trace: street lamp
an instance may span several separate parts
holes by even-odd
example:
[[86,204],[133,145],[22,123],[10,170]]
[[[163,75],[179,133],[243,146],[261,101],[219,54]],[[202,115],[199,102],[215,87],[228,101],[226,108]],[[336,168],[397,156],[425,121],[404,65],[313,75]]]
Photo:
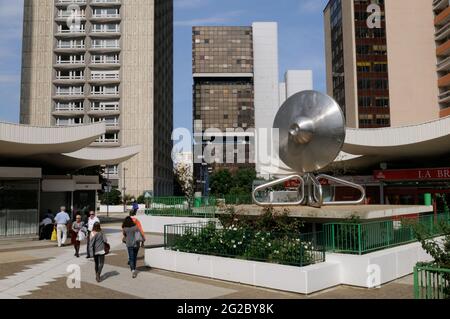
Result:
[[122,194],[124,209],[124,213],[126,213],[126,205],[127,207],[126,198],[126,171],[128,170],[125,166],[123,169],[123,189],[122,187],[123,192]]

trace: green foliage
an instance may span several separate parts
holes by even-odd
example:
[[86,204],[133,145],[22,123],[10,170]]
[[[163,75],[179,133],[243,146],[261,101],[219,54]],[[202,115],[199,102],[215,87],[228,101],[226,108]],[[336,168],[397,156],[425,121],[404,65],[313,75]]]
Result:
[[121,193],[120,191],[116,189],[112,189],[111,192],[108,193],[106,192],[100,195],[99,198],[102,205],[120,205],[122,202],[122,198]]
[[231,174],[228,170],[220,170],[212,174],[212,175],[210,179],[211,193],[216,196],[226,194],[228,194],[231,188],[232,190],[233,186],[233,178]]
[[[433,239],[434,234],[428,225],[423,224],[419,223],[414,223],[411,225],[414,231],[416,236],[421,243],[424,250],[433,257],[435,265],[439,267],[446,268],[450,269],[450,225],[449,214],[446,219],[440,221],[437,226],[438,229],[437,232],[443,235],[443,240],[439,240]],[[433,231],[436,233],[436,230]]]
[[212,223],[203,228],[190,228],[189,225],[183,235],[178,235],[171,249],[186,252],[222,256],[290,265],[302,266],[310,264],[323,257],[312,244],[312,239],[301,234],[301,230],[304,225],[302,221],[288,216],[288,211],[276,212],[271,209],[266,209],[263,215],[256,217],[237,214],[234,207],[229,207],[226,214],[219,215],[219,225]]
[[253,187],[253,183],[256,178],[256,171],[253,169],[249,169],[246,168],[237,170],[233,175],[227,170],[220,170],[212,174],[210,180],[211,193],[215,196],[236,195],[247,195],[251,193]]
[[316,255],[315,248],[310,241],[302,239],[300,234],[270,232],[264,231],[257,231],[250,228],[228,227],[222,228],[218,228],[212,223],[203,228],[187,228],[183,235],[178,235],[174,241],[172,249],[177,251],[220,256],[230,257],[289,265],[303,266],[315,263],[317,256],[321,262],[324,254],[316,256]]

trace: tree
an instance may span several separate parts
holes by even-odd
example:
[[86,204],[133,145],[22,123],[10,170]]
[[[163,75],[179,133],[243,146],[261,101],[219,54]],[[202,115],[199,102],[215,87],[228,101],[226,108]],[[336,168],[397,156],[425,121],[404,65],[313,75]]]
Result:
[[174,169],[174,173],[176,184],[179,184],[183,193],[188,200],[190,203],[194,196],[194,185],[192,167],[191,165],[184,163],[177,163]]
[[116,189],[112,189],[111,192],[108,193],[106,192],[100,195],[100,201],[102,205],[120,205],[122,201],[121,191],[120,193],[120,191]]
[[255,179],[256,181],[256,171],[253,169],[246,168],[238,170],[237,170],[233,178],[234,187],[243,190],[248,194],[253,190],[253,183]]
[[218,170],[217,172],[213,173],[210,179],[210,181],[211,193],[216,196],[219,196],[229,194],[230,190],[234,187],[233,182],[233,177],[229,171],[227,170]]

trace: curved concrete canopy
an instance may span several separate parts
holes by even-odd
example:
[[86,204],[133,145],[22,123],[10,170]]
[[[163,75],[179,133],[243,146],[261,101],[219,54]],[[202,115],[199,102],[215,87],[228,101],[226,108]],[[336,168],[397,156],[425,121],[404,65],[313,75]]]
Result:
[[105,123],[97,123],[83,126],[61,127],[37,127],[0,122],[0,156],[9,158],[30,156],[42,154],[58,154],[74,152],[90,145],[100,136],[106,132],[106,127]]
[[63,167],[77,168],[77,169],[95,166],[106,165],[117,165],[128,160],[141,152],[142,148],[141,146],[131,146],[127,147],[105,148],[85,148],[75,152],[67,154],[62,154],[60,158],[60,162]]
[[[371,129],[353,129],[347,128],[346,138],[343,150],[338,157],[333,163],[323,170],[324,172],[333,168],[346,169],[359,169],[369,167],[378,163],[385,161],[399,160],[411,158],[427,158],[439,156],[450,156],[450,117],[445,118],[417,125],[402,127]],[[285,164],[280,161],[280,165],[274,166],[264,167],[264,172],[276,175],[288,175],[296,172],[289,169]]]
[[450,117],[445,118],[417,125],[394,128],[370,129],[347,129],[347,135],[343,151],[350,154],[357,155],[371,155],[395,157],[420,156],[433,156],[450,153]]

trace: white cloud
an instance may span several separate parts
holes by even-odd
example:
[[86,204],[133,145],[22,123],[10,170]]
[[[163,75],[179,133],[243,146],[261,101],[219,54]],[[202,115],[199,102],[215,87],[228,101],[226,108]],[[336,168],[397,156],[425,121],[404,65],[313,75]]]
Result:
[[215,24],[224,24],[231,23],[245,12],[240,10],[238,11],[234,11],[226,12],[222,14],[214,16],[202,18],[196,18],[188,20],[183,20],[175,21],[173,25],[180,27],[186,27],[199,26]]

